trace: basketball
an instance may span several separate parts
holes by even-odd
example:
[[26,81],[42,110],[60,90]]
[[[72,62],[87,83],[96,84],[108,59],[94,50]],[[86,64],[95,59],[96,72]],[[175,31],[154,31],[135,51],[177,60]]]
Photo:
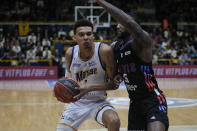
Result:
[[78,94],[80,93],[80,91],[75,89],[77,87],[79,87],[78,83],[74,80],[70,78],[64,77],[65,78],[58,79],[54,86],[54,95],[57,99],[59,101],[65,103],[75,102],[78,99],[74,99],[73,97]]

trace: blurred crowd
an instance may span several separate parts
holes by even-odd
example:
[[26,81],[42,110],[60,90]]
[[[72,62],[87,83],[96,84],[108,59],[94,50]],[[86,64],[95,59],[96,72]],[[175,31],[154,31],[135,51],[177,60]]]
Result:
[[[162,64],[157,62],[158,59],[178,59],[178,61],[176,60],[174,60],[172,64],[177,65],[175,64],[185,65],[192,64],[188,61],[192,59],[197,59],[197,32],[193,29],[192,28],[180,29],[169,28],[165,30],[164,30],[160,27],[156,28],[152,28],[154,29],[150,32],[151,37],[153,38],[155,42],[153,52],[153,60],[156,62],[152,64]],[[197,64],[196,62],[193,64]]]
[[[24,36],[20,36],[17,28],[5,28],[7,29],[0,28],[0,59],[3,60],[9,59],[14,60],[18,60],[20,65],[27,65],[29,59],[48,59],[53,58],[54,62],[58,62],[62,61],[62,57],[64,57],[64,52],[60,51],[60,48],[64,48],[63,46],[59,48],[55,48],[55,41],[61,41],[65,44],[69,40],[73,40],[73,33],[72,26],[50,26],[44,27],[38,26],[34,26],[29,31],[28,35]],[[193,27],[191,28],[176,29],[170,26],[166,30],[161,26],[152,26],[146,25],[148,26],[142,26],[151,36],[155,41],[153,53],[154,59],[193,59],[197,58],[197,31]],[[116,24],[110,27],[112,28],[107,28],[99,29],[95,32],[95,36],[96,40],[109,40],[113,41],[115,37],[116,33]]]
[[[59,0],[30,0],[26,1],[12,0],[1,0],[0,9],[0,21],[73,21],[75,13],[74,12],[75,6],[85,6],[90,5],[90,0],[63,0],[65,1]],[[137,15],[139,21],[160,21],[164,19],[168,19],[171,22],[185,21],[189,22],[193,22],[197,21],[197,5],[197,0],[128,0],[120,0],[122,1],[116,0],[117,1],[111,0],[107,0],[116,5],[128,13],[132,15]]]
[[[139,21],[160,21],[161,24],[163,19],[168,19],[168,25],[167,29],[163,24],[157,25],[141,25],[148,32],[155,42],[153,50],[153,64],[170,64],[168,63],[160,63],[156,60],[163,59],[178,59],[179,61],[174,60],[172,64],[179,64],[184,65],[191,64],[186,60],[197,59],[197,25],[179,25],[175,22],[182,21],[190,22],[197,21],[196,14],[197,16],[197,10],[195,5],[196,1],[194,0],[172,0],[152,0],[148,1],[144,0],[130,1],[122,0],[121,2],[108,0],[126,11],[134,17],[140,23]],[[19,66],[31,65],[28,60],[52,60],[53,65],[57,65],[61,69],[66,68],[64,54],[66,50],[64,50],[64,44],[57,49],[55,45],[57,40],[69,45],[68,40],[73,40],[73,35],[72,25],[68,24],[60,25],[56,24],[42,25],[36,24],[33,26],[30,25],[29,34],[21,36],[19,32],[18,24],[12,25],[6,25],[4,22],[4,26],[0,24],[0,60],[17,60]],[[34,0],[24,1],[2,0],[0,7],[0,22],[11,21],[48,21],[46,22],[55,21],[74,21],[74,5],[89,5],[89,1],[69,0],[62,1],[58,0],[54,1],[50,0]],[[111,28],[98,28],[95,34],[96,40],[109,40],[113,41],[116,35],[116,25],[112,23]],[[44,61],[43,65],[49,64]],[[2,62],[0,66],[4,65]]]

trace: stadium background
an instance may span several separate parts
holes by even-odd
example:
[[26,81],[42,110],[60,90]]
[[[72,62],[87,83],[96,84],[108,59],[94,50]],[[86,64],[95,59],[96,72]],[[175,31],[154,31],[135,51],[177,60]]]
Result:
[[[46,97],[48,103],[51,98],[52,102],[56,102],[50,93],[57,78],[64,76],[65,60],[64,55],[67,48],[76,44],[73,40],[73,35],[72,26],[75,20],[75,6],[89,6],[91,1],[85,0],[54,0],[30,0],[26,1],[16,0],[2,0],[0,6],[0,95],[0,100],[1,112],[7,112],[7,115],[0,114],[3,122],[5,115],[7,119],[0,125],[0,129],[9,130],[24,130],[31,126],[24,127],[16,125],[12,127],[6,127],[12,118],[15,119],[15,115],[11,118],[11,114],[18,109],[14,109],[8,112],[7,106],[16,106],[18,102],[24,102],[24,99],[28,99],[20,107],[23,112],[28,112],[21,107],[25,105],[34,98],[33,102],[40,102],[35,100],[41,99],[41,103],[45,110],[50,104],[44,107],[43,103]],[[171,78],[165,82],[159,79],[159,82],[170,97],[185,97],[195,100],[197,84],[196,85],[197,71],[197,6],[197,0],[191,0],[123,0],[119,1],[107,0],[116,5],[135,18],[138,23],[148,32],[155,41],[153,52],[153,62],[155,73],[158,78]],[[110,27],[97,28],[95,35],[96,41],[102,41],[110,45],[116,34],[116,21],[111,19]],[[62,104],[52,103],[59,106],[53,109],[53,113],[62,111]],[[59,119],[56,115],[51,124],[55,128],[54,124]],[[40,126],[37,128],[29,128],[29,130],[40,129],[44,128]],[[189,94],[184,90],[192,88]],[[126,96],[121,89],[120,93],[115,93]],[[192,119],[194,123],[190,125],[197,125],[197,121]],[[23,93],[27,94],[33,98],[27,98]],[[42,106],[34,103],[32,106]],[[42,96],[36,97],[39,93]],[[27,78],[29,80],[20,81]],[[168,88],[173,88],[173,90],[168,90]],[[176,89],[181,91],[175,92]],[[178,77],[181,79],[173,79]],[[42,94],[44,89],[46,92]],[[36,95],[35,91],[39,91]],[[179,82],[183,85],[178,85]],[[34,91],[30,94],[29,91]],[[108,96],[113,96],[112,94]]]

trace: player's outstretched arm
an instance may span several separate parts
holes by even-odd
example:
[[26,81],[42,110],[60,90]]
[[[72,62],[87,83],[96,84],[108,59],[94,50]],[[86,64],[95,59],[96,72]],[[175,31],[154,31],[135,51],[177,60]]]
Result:
[[[123,11],[115,6],[104,0],[94,0],[94,2],[96,2],[101,6],[107,10],[112,16],[112,17],[125,27],[129,32],[134,40],[136,41],[135,46],[137,47],[133,47],[138,51],[135,52],[141,52],[139,53],[143,56],[138,56],[147,62],[152,60],[152,40],[149,36],[147,32],[145,32],[135,20],[131,16],[127,14]],[[145,48],[145,52],[144,50]]]

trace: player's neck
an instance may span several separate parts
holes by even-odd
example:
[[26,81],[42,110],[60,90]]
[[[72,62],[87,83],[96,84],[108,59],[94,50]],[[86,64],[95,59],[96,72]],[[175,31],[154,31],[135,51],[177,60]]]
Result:
[[79,56],[81,60],[86,61],[90,59],[90,57],[91,59],[94,54],[94,46],[90,47],[92,48],[86,50],[80,51],[79,52]]

